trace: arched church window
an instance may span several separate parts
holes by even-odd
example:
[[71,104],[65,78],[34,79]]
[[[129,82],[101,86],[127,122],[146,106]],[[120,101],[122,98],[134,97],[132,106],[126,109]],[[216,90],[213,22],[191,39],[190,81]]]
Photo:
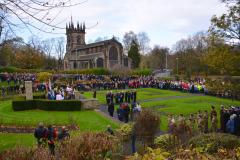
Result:
[[96,64],[97,64],[97,68],[103,68],[103,58],[98,58]]
[[118,52],[116,47],[111,47],[109,53],[109,60],[117,61],[118,59]]

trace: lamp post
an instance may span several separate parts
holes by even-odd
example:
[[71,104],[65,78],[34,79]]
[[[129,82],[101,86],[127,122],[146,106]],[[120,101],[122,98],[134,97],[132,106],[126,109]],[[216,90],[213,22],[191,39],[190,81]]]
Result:
[[178,60],[179,58],[178,57],[176,58],[177,62],[177,76],[178,74]]

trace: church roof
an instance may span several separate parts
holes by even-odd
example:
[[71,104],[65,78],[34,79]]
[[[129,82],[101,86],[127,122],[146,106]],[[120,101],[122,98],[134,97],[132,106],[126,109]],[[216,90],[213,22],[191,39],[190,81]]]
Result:
[[118,41],[114,38],[116,37],[114,37],[111,39],[106,40],[93,43],[87,44],[85,45],[72,50],[71,52],[76,52],[76,50],[79,51],[84,50],[90,48],[98,47],[99,46],[103,46],[108,44],[112,42],[114,42],[118,44],[122,47],[122,44]]

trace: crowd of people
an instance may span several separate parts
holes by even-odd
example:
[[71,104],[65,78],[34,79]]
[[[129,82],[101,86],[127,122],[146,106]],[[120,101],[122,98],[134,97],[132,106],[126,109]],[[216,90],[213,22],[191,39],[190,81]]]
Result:
[[123,122],[128,123],[129,119],[129,117],[132,121],[136,116],[141,110],[141,106],[136,102],[137,98],[137,91],[135,90],[130,90],[132,91],[127,90],[127,91],[124,92],[124,91],[114,93],[111,91],[106,94],[106,102],[108,106],[108,109],[109,115],[113,117],[114,116],[115,104],[118,105],[119,103],[119,107],[116,111],[118,118],[121,121],[125,121]]
[[[240,107],[233,107],[235,106],[228,107],[224,107],[222,104],[219,115],[218,114],[214,106],[211,107],[211,111],[209,112],[206,110],[203,111],[199,110],[196,114],[192,113],[188,116],[183,116],[185,115],[181,114],[178,116],[168,115],[168,132],[171,134],[176,134],[176,132],[181,132],[185,131],[191,135],[196,133],[200,133],[219,132],[233,134],[237,136],[240,136]],[[220,128],[218,128],[218,116],[219,116],[220,122]]]
[[[120,90],[138,88],[154,88],[176,90],[185,91],[193,93],[207,93],[207,90],[205,86],[205,81],[197,79],[193,81],[184,81],[162,80],[156,79],[152,76],[123,76],[105,75],[83,74],[54,74],[52,77],[52,85],[58,80],[62,79],[66,79],[67,81],[72,80],[68,84],[72,86],[72,89],[81,90],[111,90],[116,89]],[[40,83],[37,79],[37,74],[23,73],[15,73],[13,74],[9,73],[0,74],[0,82],[5,82],[8,84],[1,86],[2,97],[9,93],[24,93],[25,88],[24,87],[24,81],[33,81],[33,91],[45,91],[48,87],[48,82],[44,82]],[[64,88],[66,88],[66,84]]]
[[[174,134],[177,132],[184,130],[190,134],[191,135],[195,133],[196,132],[201,133],[216,132],[218,131],[217,124],[218,124],[217,117],[217,112],[214,106],[211,107],[211,111],[210,114],[207,110],[203,111],[199,110],[196,114],[192,113],[186,118],[183,114],[181,114],[177,117],[172,116],[174,115],[169,115],[168,118],[168,132],[172,134]],[[210,120],[210,124],[209,126],[209,122]],[[210,129],[209,127],[210,125]]]
[[222,132],[226,133],[230,133],[235,135],[240,136],[240,107],[233,106],[226,108],[228,107],[221,106],[220,113],[220,128]]
[[69,135],[68,131],[65,126],[64,126],[60,128],[52,127],[54,126],[50,125],[46,128],[44,126],[42,122],[41,122],[37,128],[35,129],[34,136],[36,138],[38,145],[38,147],[45,147],[47,144],[50,152],[50,153],[54,155],[55,153],[55,145],[56,141],[62,142],[63,141],[70,138],[70,133]]
[[74,91],[75,91],[74,87],[73,87],[69,85],[68,85],[65,87],[60,87],[56,85],[55,85],[53,89],[51,88],[53,87],[49,87],[47,97],[48,100],[67,100],[74,99]]

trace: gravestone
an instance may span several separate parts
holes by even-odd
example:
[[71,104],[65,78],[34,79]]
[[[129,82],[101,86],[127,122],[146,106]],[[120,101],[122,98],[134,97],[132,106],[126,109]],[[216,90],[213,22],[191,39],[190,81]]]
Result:
[[76,91],[74,91],[75,100],[80,100],[81,95],[80,92]]
[[83,99],[79,100],[82,102],[82,108],[88,110],[100,109],[99,108],[99,103],[97,99],[93,98],[89,99]]
[[25,81],[25,88],[26,100],[32,100],[33,98],[32,84],[32,81]]

